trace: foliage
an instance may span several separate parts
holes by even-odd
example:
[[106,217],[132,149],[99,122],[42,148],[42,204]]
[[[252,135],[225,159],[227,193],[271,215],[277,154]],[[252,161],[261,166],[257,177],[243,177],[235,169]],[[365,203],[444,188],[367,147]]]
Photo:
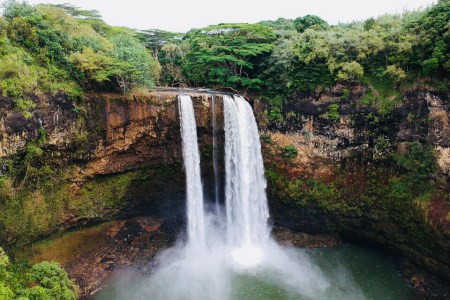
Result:
[[187,77],[194,85],[209,85],[230,87],[237,88],[250,88],[257,89],[261,87],[262,81],[255,76],[254,70],[258,60],[262,56],[269,53],[273,47],[271,43],[275,37],[271,28],[262,25],[238,24],[226,24],[222,25],[216,25],[201,29],[190,31],[185,38],[189,41],[190,49],[185,58],[184,70]]
[[450,9],[450,0],[439,0],[437,4],[426,10],[421,17],[407,23],[406,26],[410,32],[414,33],[418,38],[418,43],[412,47],[413,56],[417,64],[422,66],[422,71],[424,74],[431,75],[435,72],[439,74],[447,74],[450,70],[450,55],[449,51],[450,35],[450,27],[449,23]]
[[396,83],[398,83],[406,79],[407,77],[406,73],[402,68],[398,67],[395,65],[388,65],[386,69],[383,74],[384,75],[390,76]]
[[95,10],[86,10],[67,3],[63,3],[65,4],[49,4],[47,5],[55,7],[57,8],[64,9],[69,15],[77,18],[86,19],[101,19],[101,16],[99,12]]
[[29,276],[35,286],[26,292],[28,298],[33,299],[50,299],[73,300],[77,299],[77,288],[73,282],[68,277],[66,272],[62,269],[60,265],[54,262],[41,262],[41,263],[34,265],[31,270]]
[[367,105],[377,109],[377,110],[381,115],[385,115],[391,113],[398,104],[401,103],[403,96],[396,87],[397,83],[391,79],[393,77],[383,76],[379,76],[377,77],[365,77],[364,80],[368,86],[368,90],[365,96],[362,97],[361,102],[365,105]]
[[284,157],[289,158],[293,158],[297,157],[298,153],[298,151],[295,145],[288,145],[283,148]]
[[30,143],[27,147],[27,152],[25,157],[25,161],[29,162],[33,160],[42,156],[43,154],[43,150],[35,145]]
[[341,99],[344,100],[348,100],[350,97],[350,91],[347,89],[345,87],[342,91],[342,94]]
[[429,180],[430,180],[429,176],[435,172],[435,158],[432,147],[427,145],[423,145],[417,141],[406,143],[406,151],[403,153],[397,153],[394,158],[398,166],[402,169],[406,176],[403,179],[409,189],[416,193],[420,193],[430,189]]
[[280,18],[278,20],[272,21],[268,20],[259,22],[259,24],[269,27],[270,27],[276,30],[295,30],[294,21],[290,19]]
[[[368,85],[370,92],[366,101],[383,113],[389,113],[399,101],[398,88],[402,84],[428,76],[436,78],[442,82],[448,77],[450,26],[448,22],[450,18],[450,5],[448,0],[442,0],[423,11],[407,12],[402,15],[387,15],[361,22],[329,26],[318,17],[308,16],[297,18],[294,22],[297,31],[292,28],[287,20],[262,23],[277,29],[278,37],[270,57],[263,62],[261,77],[268,87],[266,93],[270,95],[283,94],[292,99],[297,92],[317,92],[334,84],[337,80],[357,82]],[[384,88],[379,92],[380,84],[388,83],[390,91]],[[448,85],[444,90],[448,92]]]
[[24,98],[20,98],[16,100],[16,109],[22,112],[25,118],[28,119],[32,117],[32,113],[30,112],[36,105],[31,99],[27,98],[23,99]]
[[[402,15],[386,15],[360,22],[331,26],[317,16],[309,15],[290,20],[281,18],[274,21],[263,21],[257,24],[222,24],[194,30],[185,34],[156,30],[136,31],[127,28],[110,26],[103,21],[97,11],[85,10],[69,4],[47,5],[30,5],[25,2],[10,0],[5,2],[3,15],[0,20],[0,88],[3,95],[16,98],[24,98],[27,94],[52,93],[64,92],[71,98],[82,98],[84,91],[116,91],[128,92],[138,88],[150,88],[158,83],[160,77],[163,84],[178,86],[190,84],[196,86],[225,87],[241,90],[252,89],[271,97],[280,95],[289,100],[298,92],[319,92],[331,86],[337,81],[348,81],[366,84],[370,91],[364,101],[383,113],[389,113],[399,100],[395,92],[379,92],[377,82],[390,82],[390,88],[398,90],[401,85],[426,79],[448,91],[448,86],[445,82],[450,70],[449,50],[450,28],[450,0],[440,0],[434,5],[422,11],[407,12]],[[279,119],[282,107],[273,108],[273,119]],[[143,46],[151,50],[146,52]]]
[[159,79],[159,68],[154,59],[136,39],[132,30],[107,26],[100,18],[99,12],[80,9],[69,4],[53,5],[31,5],[24,2],[9,0],[4,3],[3,17],[0,22],[0,58],[3,62],[0,66],[0,88],[4,96],[19,97],[29,93],[36,94],[49,92],[53,94],[60,92],[66,93],[70,98],[82,98],[82,90],[120,89],[124,91],[128,91],[135,87],[150,87]]
[[184,49],[180,45],[169,43],[163,46],[160,50],[158,57],[160,63],[162,68],[162,74],[163,76],[162,81],[171,85],[179,85],[186,82],[183,72],[182,66],[184,62],[184,59],[186,54]]
[[150,88],[154,86],[156,80],[158,80],[160,66],[153,58],[151,54],[147,51],[145,47],[140,44],[130,35],[119,35],[111,39],[114,45],[114,48],[111,53],[112,58],[118,59],[116,79],[123,93],[127,92],[134,88]]
[[45,300],[55,299],[64,300],[73,300],[77,299],[78,293],[78,288],[68,277],[66,272],[58,263],[52,262],[42,262],[30,268],[27,264],[18,262],[10,263],[9,259],[5,252],[0,247],[0,299],[10,300],[14,299]]
[[110,80],[111,76],[116,75],[116,71],[113,67],[113,62],[112,58],[106,55],[99,52],[95,52],[93,49],[88,47],[78,52],[74,52],[68,57],[68,61],[73,64],[75,68],[83,78],[80,82],[85,89],[92,82],[98,83],[102,83]]
[[283,121],[283,116],[282,112],[284,101],[282,97],[278,95],[269,99],[268,101],[270,108],[268,116],[270,122],[277,123],[279,123]]
[[339,120],[339,105],[335,103],[328,106],[327,117],[332,120]]
[[294,20],[294,25],[296,30],[301,33],[305,31],[305,30],[309,28],[313,28],[316,30],[325,30],[329,28],[329,27],[328,23],[319,17],[312,15],[306,15],[308,16],[300,17]]
[[171,32],[155,29],[147,30],[137,32],[137,36],[139,40],[143,43],[145,47],[151,49],[154,53],[158,54],[159,50],[161,50],[164,45],[170,44],[174,44],[179,45],[182,40],[184,34]]
[[364,70],[362,66],[358,63],[354,61],[350,62],[342,63],[338,72],[337,77],[339,80],[346,81],[356,81],[361,78],[364,74]]

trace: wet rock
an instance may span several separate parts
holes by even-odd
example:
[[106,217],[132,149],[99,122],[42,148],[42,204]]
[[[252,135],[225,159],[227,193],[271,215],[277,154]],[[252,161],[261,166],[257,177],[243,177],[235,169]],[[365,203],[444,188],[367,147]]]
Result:
[[299,232],[297,232],[287,228],[278,226],[273,228],[272,234],[278,242],[283,245],[304,248],[313,248],[336,247],[342,243],[342,239],[339,235],[335,233],[325,234],[310,234]]

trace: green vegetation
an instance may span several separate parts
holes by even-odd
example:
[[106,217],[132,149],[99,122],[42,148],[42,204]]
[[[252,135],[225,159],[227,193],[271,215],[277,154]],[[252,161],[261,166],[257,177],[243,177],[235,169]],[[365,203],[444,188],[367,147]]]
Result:
[[262,85],[262,81],[253,75],[256,63],[262,57],[269,54],[273,46],[271,43],[275,38],[271,28],[260,25],[238,24],[228,24],[224,25],[216,25],[190,32],[185,37],[189,42],[190,49],[185,58],[184,69],[189,80],[195,85],[209,85],[247,89],[245,88],[259,89]]
[[74,226],[67,218],[67,212],[82,219],[110,220],[112,212],[117,213],[125,207],[132,207],[136,201],[143,201],[148,193],[141,194],[141,188],[145,186],[147,192],[150,186],[155,186],[156,191],[170,178],[174,178],[181,168],[177,165],[166,165],[149,169],[142,169],[110,175],[100,176],[88,181],[79,187],[72,185],[70,180],[76,171],[73,165],[62,169],[52,167],[45,163],[45,154],[37,143],[30,143],[27,148],[26,156],[15,161],[0,163],[9,165],[8,172],[0,177],[0,241],[4,241],[8,244],[22,245],[39,237],[48,234],[64,227]]
[[297,157],[298,153],[298,151],[295,145],[288,145],[284,147],[283,150],[284,157],[289,158],[293,158]]
[[[357,163],[344,164],[334,173],[338,176],[332,179],[311,177],[303,178],[289,178],[284,172],[285,167],[279,168],[276,164],[267,169],[266,176],[274,194],[284,201],[292,202],[301,205],[318,205],[331,213],[346,213],[350,211],[362,213],[361,208],[368,204],[377,208],[388,211],[393,208],[403,207],[402,212],[413,214],[414,210],[404,209],[405,205],[410,208],[430,200],[433,187],[432,176],[435,170],[436,161],[432,147],[424,145],[417,141],[406,143],[406,147],[402,152],[396,151],[377,161],[377,166],[364,165],[364,172],[360,174],[354,171]],[[381,152],[386,145],[386,141],[380,141],[376,143]],[[352,181],[348,181],[347,175],[351,169]],[[284,154],[287,148],[293,146],[285,146]]]
[[328,108],[327,115],[329,119],[334,120],[334,121],[339,120],[339,105],[335,103],[328,106]]
[[47,93],[63,93],[73,99],[82,98],[84,91],[109,90],[120,90],[125,93],[137,88],[151,88],[159,79],[159,65],[148,50],[139,43],[133,30],[109,26],[99,19],[98,12],[82,10],[69,5],[30,5],[25,2],[10,0],[5,2],[3,15],[0,19],[0,88],[2,96],[10,96],[17,100],[17,108],[24,112],[25,117],[29,117],[30,100],[25,98],[24,95]]
[[2,248],[0,248],[0,299],[5,300],[21,299],[22,300],[51,300],[55,299],[62,300],[73,300],[77,299],[78,293],[78,287],[68,278],[67,274],[59,264],[54,262],[42,262],[31,267],[25,262],[21,262],[11,263],[8,257]]
[[[0,89],[3,95],[28,101],[26,95],[33,94],[62,92],[73,98],[81,98],[84,91],[120,91],[124,93],[161,84],[179,86],[187,85],[257,91],[269,98],[283,96],[286,105],[297,92],[317,92],[340,82],[360,83],[369,87],[363,104],[376,108],[381,114],[388,114],[402,100],[398,90],[415,82],[425,82],[447,92],[449,85],[442,81],[450,72],[449,47],[450,0],[440,0],[437,4],[422,11],[407,12],[402,15],[385,15],[375,19],[333,26],[316,16],[309,15],[291,20],[264,21],[257,24],[221,24],[193,30],[185,34],[175,33],[159,30],[135,31],[130,29],[110,26],[101,20],[98,12],[81,9],[67,4],[57,5],[35,5],[9,0],[4,5],[4,13],[0,20]],[[271,108],[270,120],[280,123],[284,105]],[[28,102],[17,106],[28,118],[32,116]],[[343,99],[349,96],[344,93]]]
[[449,70],[449,36],[450,1],[442,0],[435,5],[423,11],[406,13],[402,16],[393,16],[387,15],[365,21],[335,26],[330,26],[315,16],[307,16],[294,21],[291,28],[278,28],[276,24],[266,24],[275,28],[278,38],[266,68],[262,75],[268,87],[277,87],[279,90],[268,89],[279,94],[288,95],[296,91],[313,91],[322,89],[338,81],[362,82],[370,87],[372,100],[366,100],[383,112],[388,112],[391,107],[383,102],[398,95],[386,93],[383,87],[387,87],[394,93],[402,83],[414,81],[423,78],[432,82],[431,78],[448,78]]

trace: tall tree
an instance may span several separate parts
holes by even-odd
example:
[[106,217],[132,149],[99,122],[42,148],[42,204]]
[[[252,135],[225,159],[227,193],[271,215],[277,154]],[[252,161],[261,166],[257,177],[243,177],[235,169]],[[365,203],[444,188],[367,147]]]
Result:
[[262,82],[252,72],[259,57],[270,52],[273,46],[272,41],[276,38],[271,28],[257,24],[253,25],[249,24],[224,24],[211,26],[203,29],[195,30],[187,34],[186,39],[188,39],[190,44],[190,50],[186,57],[186,61],[184,67],[185,72],[189,80],[196,85],[210,85],[242,88],[256,88],[260,87]]

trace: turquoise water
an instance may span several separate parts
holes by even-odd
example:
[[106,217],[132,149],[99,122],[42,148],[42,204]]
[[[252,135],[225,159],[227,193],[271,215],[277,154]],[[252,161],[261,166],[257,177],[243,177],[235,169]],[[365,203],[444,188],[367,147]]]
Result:
[[[347,244],[336,248],[314,249],[287,249],[288,255],[294,260],[301,263],[307,256],[310,265],[318,268],[328,285],[322,292],[316,294],[312,297],[310,293],[304,293],[294,286],[287,282],[280,282],[280,278],[286,281],[286,277],[280,276],[270,269],[256,269],[244,272],[233,270],[221,273],[227,280],[226,289],[217,292],[217,299],[275,300],[288,299],[393,299],[397,300],[416,299],[414,292],[402,279],[397,272],[394,265],[386,257],[366,248]],[[90,299],[97,300],[132,299],[185,299],[190,298],[179,293],[163,292],[154,289],[167,289],[171,290],[184,289],[189,290],[189,282],[176,280],[176,270],[171,270],[175,280],[170,281],[170,275],[155,285],[152,278],[137,271],[128,270],[117,273],[106,284],[104,288]],[[201,295],[197,295],[199,300],[206,299]],[[208,288],[207,281],[204,289]],[[174,294],[179,296],[168,296]],[[308,272],[304,275],[308,277]]]

